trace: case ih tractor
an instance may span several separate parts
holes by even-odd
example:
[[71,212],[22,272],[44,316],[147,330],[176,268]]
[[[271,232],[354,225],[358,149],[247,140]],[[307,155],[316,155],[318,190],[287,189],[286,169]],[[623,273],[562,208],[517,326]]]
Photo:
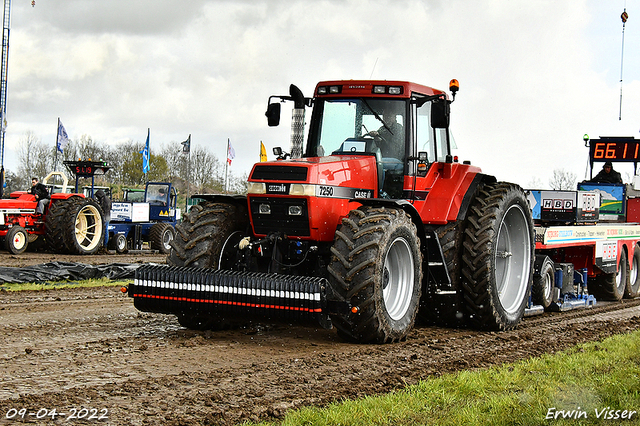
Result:
[[[193,207],[177,227],[167,266],[143,266],[137,270],[135,282],[127,288],[138,310],[175,314],[182,325],[193,329],[219,329],[253,317],[293,322],[312,321],[327,327],[335,326],[340,336],[350,341],[385,343],[406,338],[417,318],[438,323],[501,330],[514,328],[521,320],[528,301],[533,270],[534,238],[531,213],[523,190],[516,185],[500,182],[468,163],[460,163],[452,156],[449,124],[450,98],[445,92],[407,81],[345,81],[319,82],[313,98],[307,98],[292,84],[289,96],[270,96],[267,113],[269,125],[278,125],[282,101],[294,101],[291,154],[275,149],[278,161],[257,163],[250,172],[248,196],[196,195],[206,200]],[[307,144],[302,147],[306,107],[313,107]],[[450,88],[455,98],[458,83],[453,79]]]
[[[13,254],[23,253],[29,245],[39,248],[45,248],[54,253],[93,254],[101,247],[104,237],[104,221],[102,209],[96,200],[77,193],[70,194],[66,192],[67,180],[61,172],[51,172],[43,181],[44,185],[54,175],[60,175],[64,182],[62,191],[51,194],[51,198],[42,215],[35,215],[37,203],[35,196],[24,191],[16,191],[10,194],[10,199],[0,199],[0,236],[4,241],[4,247]],[[99,167],[102,173],[108,169],[102,162],[79,161],[65,163],[74,173],[92,176]]]

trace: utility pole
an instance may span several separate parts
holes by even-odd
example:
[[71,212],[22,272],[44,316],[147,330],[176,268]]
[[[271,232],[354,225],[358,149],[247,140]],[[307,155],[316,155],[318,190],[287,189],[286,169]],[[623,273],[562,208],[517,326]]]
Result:
[[[0,66],[0,199],[4,194],[5,173],[4,164],[5,142],[6,120],[7,77],[8,71],[9,38],[10,32],[11,0],[4,0],[3,27],[2,50]],[[31,0],[32,7],[35,7],[35,0]]]
[[11,0],[4,0],[3,28],[2,51],[0,67],[0,153],[0,199],[4,194],[5,171],[4,166],[5,138],[6,122],[6,108],[7,86],[8,57],[9,49],[10,16],[11,4]]

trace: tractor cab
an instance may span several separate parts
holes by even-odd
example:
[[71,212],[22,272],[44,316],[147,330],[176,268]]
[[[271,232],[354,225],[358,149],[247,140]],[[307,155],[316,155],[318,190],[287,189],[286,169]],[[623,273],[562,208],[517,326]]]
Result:
[[[448,130],[450,101],[445,93],[428,87],[406,82],[337,81],[318,83],[313,99],[303,98],[299,101],[293,88],[291,97],[280,97],[286,100],[292,99],[299,106],[314,105],[306,148],[300,156],[309,158],[353,155],[374,157],[377,174],[377,198],[410,198],[405,192],[405,177],[424,174],[433,162],[452,162],[451,149],[452,142]],[[275,125],[279,120],[274,118],[279,112],[280,104],[270,103],[267,113],[270,125]],[[455,96],[457,82],[453,80],[450,88]],[[292,146],[292,159],[297,148]],[[292,134],[292,144],[296,137]],[[292,128],[300,126],[293,123]]]

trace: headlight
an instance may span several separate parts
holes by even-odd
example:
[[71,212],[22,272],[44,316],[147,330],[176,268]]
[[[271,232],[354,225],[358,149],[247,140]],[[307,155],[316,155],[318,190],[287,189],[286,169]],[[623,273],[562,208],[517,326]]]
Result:
[[249,182],[248,185],[248,193],[251,194],[265,194],[266,192],[266,185],[265,183],[255,182]]
[[259,207],[259,213],[262,214],[271,214],[271,209],[269,204],[260,204]]
[[303,211],[302,206],[296,205],[290,205],[288,209],[288,214],[290,215],[301,216]]
[[304,196],[315,196],[315,188],[313,185],[297,184],[292,184],[289,191],[289,195]]

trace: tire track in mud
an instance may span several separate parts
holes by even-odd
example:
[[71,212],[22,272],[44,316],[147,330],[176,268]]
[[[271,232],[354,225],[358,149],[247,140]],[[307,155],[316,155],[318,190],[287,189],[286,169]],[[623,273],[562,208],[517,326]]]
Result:
[[289,409],[312,405],[322,405],[343,399],[388,392],[425,379],[458,370],[481,368],[562,350],[581,342],[596,340],[640,328],[640,300],[611,304],[600,304],[594,308],[526,318],[518,329],[507,332],[490,332],[432,327],[416,327],[406,341],[391,345],[358,345],[341,343],[334,331],[281,325],[255,325],[244,329],[220,332],[194,332],[180,328],[175,317],[137,312],[129,298],[119,294],[117,288],[99,288],[16,295],[0,293],[0,368],[4,373],[0,379],[0,412],[2,419],[9,408],[56,408],[60,411],[72,407],[105,408],[109,410],[109,424],[235,424],[247,419],[280,418]]

